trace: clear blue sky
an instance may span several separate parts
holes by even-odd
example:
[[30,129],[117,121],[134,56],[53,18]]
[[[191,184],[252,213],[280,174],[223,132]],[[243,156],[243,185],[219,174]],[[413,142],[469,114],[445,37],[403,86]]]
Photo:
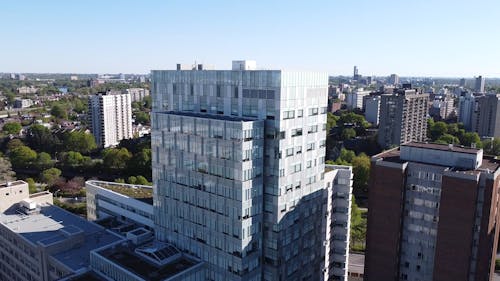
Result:
[[103,0],[16,0],[1,2],[0,7],[0,72],[144,73],[152,69],[173,69],[176,63],[200,63],[213,64],[220,69],[229,68],[232,59],[255,59],[259,67],[298,70],[313,70],[326,71],[333,75],[352,74],[353,65],[357,65],[362,75],[385,75],[397,73],[403,76],[444,76],[471,77],[482,74],[487,77],[500,77],[500,0],[357,0],[327,0],[323,1],[267,0],[197,1],[183,0],[145,1]]

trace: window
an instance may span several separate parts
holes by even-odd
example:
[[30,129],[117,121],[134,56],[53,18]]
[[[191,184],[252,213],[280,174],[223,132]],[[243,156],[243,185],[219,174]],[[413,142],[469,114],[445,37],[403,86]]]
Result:
[[322,148],[326,146],[326,140],[320,140],[319,145],[320,148]]
[[285,131],[281,131],[280,133],[279,131],[279,139],[285,139]]
[[295,111],[291,110],[293,111],[284,111],[283,114],[283,120],[289,119],[293,119],[295,116]]
[[314,125],[310,126],[308,130],[308,134],[315,133],[318,131],[318,127],[317,125]]
[[298,128],[300,129],[293,129],[292,132],[292,137],[301,136],[302,136],[302,128]]
[[296,149],[296,154],[301,154],[302,152],[302,146],[297,146]]
[[301,170],[301,165],[302,164],[298,163],[294,165],[292,165],[291,171],[292,169],[292,173],[300,172]]
[[315,148],[315,143],[310,143],[306,145],[308,146],[307,147],[306,150],[309,151],[316,149]]
[[297,111],[297,118],[299,118],[303,117],[303,110],[301,109]]
[[286,156],[292,156],[294,153],[294,148],[290,148],[286,149]]
[[312,166],[312,160],[308,160],[306,164],[306,168],[311,168]]
[[320,113],[322,114],[326,114],[327,112],[327,107],[321,107],[321,109]]
[[239,94],[238,89],[238,87],[235,87],[234,92],[233,98],[234,96],[234,98],[238,98]]
[[221,97],[221,87],[222,86],[218,85],[216,87],[216,95],[217,97]]
[[319,115],[318,114],[318,108],[310,108],[309,111],[309,116]]

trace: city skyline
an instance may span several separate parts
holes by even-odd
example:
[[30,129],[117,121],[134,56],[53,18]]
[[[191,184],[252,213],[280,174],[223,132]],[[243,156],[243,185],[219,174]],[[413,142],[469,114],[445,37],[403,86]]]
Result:
[[439,77],[473,77],[480,75],[487,78],[500,77],[500,71],[496,65],[500,60],[500,53],[495,50],[500,40],[493,36],[500,21],[494,14],[500,7],[495,1],[486,0],[481,2],[452,1],[405,3],[394,1],[382,1],[366,3],[339,1],[332,3],[325,1],[311,3],[276,1],[271,3],[260,1],[250,3],[221,1],[207,3],[199,1],[168,3],[153,0],[138,6],[133,1],[85,2],[72,2],[56,1],[45,3],[31,1],[3,3],[0,13],[0,23],[7,28],[2,29],[6,44],[0,46],[1,72],[40,73],[148,73],[152,69],[171,69],[175,63],[201,63],[215,65],[217,69],[231,69],[227,62],[233,59],[251,59],[266,63],[263,68],[307,71],[314,70],[327,72],[331,75],[351,75],[354,64],[358,66],[360,75],[387,76],[394,72],[402,76]]

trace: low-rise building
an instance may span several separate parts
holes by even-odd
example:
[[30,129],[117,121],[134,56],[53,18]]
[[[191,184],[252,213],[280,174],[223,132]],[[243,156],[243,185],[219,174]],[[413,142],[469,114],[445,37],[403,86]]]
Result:
[[126,90],[126,92],[130,94],[132,103],[133,102],[137,102],[142,100],[147,96],[150,94],[148,89],[140,88],[131,88]]
[[87,221],[52,204],[52,193],[44,192],[29,195],[28,184],[22,181],[17,181],[10,184],[0,185],[0,193],[4,194],[1,199],[2,203],[2,212],[0,216],[0,280],[36,280],[45,281],[58,280],[62,278],[88,271],[90,267],[90,251],[117,242],[124,241],[121,237],[108,231],[99,225]]
[[14,108],[27,108],[33,105],[34,104],[33,100],[29,99],[16,99],[14,102]]

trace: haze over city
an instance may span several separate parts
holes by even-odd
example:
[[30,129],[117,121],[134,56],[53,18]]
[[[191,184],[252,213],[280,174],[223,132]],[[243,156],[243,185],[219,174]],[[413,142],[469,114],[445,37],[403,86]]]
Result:
[[332,75],[352,75],[352,65],[358,65],[362,74],[384,76],[394,73],[404,76],[472,77],[479,75],[486,77],[500,77],[500,59],[498,30],[500,2],[492,0],[470,1],[346,1],[95,1],[6,1],[1,4],[0,15],[2,42],[0,46],[0,72],[79,73],[148,73],[152,69],[172,69],[176,63],[203,63],[215,65],[219,69],[230,69],[230,59],[253,59],[259,62],[259,68],[325,71]]

